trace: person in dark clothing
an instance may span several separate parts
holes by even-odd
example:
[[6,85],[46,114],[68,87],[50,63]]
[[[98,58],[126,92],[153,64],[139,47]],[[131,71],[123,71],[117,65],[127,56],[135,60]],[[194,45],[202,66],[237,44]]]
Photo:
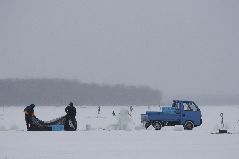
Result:
[[112,115],[115,116],[116,115],[113,109]]
[[76,108],[74,106],[72,102],[70,102],[68,106],[65,108],[65,113],[66,111],[67,115],[74,117],[75,117],[77,112],[76,113]]
[[67,120],[67,124],[65,125],[65,129],[68,130],[76,130],[77,128],[77,122],[75,117],[77,112],[76,113],[76,108],[74,106],[72,102],[70,102],[68,106],[65,108],[65,112],[68,114],[66,116]]
[[101,110],[100,106],[98,106],[98,114],[100,114],[100,110]]
[[29,130],[31,125],[30,126],[31,118],[32,116],[36,116],[34,114],[34,109],[35,105],[34,104],[30,104],[32,105],[26,107],[24,110],[25,114],[25,118],[27,129],[28,130]]

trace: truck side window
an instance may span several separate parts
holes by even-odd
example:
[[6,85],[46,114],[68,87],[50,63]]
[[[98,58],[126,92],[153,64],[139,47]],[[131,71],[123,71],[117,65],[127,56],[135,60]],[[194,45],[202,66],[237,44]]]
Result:
[[184,111],[191,111],[191,108],[189,104],[187,103],[183,103],[184,107]]

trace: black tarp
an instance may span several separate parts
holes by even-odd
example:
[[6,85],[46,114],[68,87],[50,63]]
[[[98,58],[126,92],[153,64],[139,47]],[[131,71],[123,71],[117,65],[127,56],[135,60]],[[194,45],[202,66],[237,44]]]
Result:
[[30,126],[29,131],[52,131],[52,127],[56,125],[63,125],[65,131],[76,131],[77,129],[77,122],[75,118],[68,115],[66,115],[49,121],[43,121],[34,116],[31,117]]

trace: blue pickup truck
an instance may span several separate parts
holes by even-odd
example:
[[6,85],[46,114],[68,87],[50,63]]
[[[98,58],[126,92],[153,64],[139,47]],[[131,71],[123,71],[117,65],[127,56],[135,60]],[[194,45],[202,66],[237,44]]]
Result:
[[161,112],[151,111],[146,111],[146,114],[141,114],[141,121],[144,125],[146,129],[151,125],[156,129],[154,130],[160,130],[162,127],[167,126],[183,125],[183,126],[185,130],[191,130],[195,127],[200,126],[202,123],[202,117],[201,112],[197,105],[192,101],[176,100],[174,100],[172,106],[168,107],[162,107],[162,111]]

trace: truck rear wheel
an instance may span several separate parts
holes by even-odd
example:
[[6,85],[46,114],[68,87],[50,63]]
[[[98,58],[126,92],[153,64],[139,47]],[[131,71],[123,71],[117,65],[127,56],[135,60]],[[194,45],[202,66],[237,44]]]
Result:
[[161,130],[162,126],[162,125],[160,121],[156,121],[153,123],[153,127],[156,129],[154,130]]
[[189,121],[186,121],[184,125],[184,130],[191,130],[195,127],[194,126],[193,122]]

